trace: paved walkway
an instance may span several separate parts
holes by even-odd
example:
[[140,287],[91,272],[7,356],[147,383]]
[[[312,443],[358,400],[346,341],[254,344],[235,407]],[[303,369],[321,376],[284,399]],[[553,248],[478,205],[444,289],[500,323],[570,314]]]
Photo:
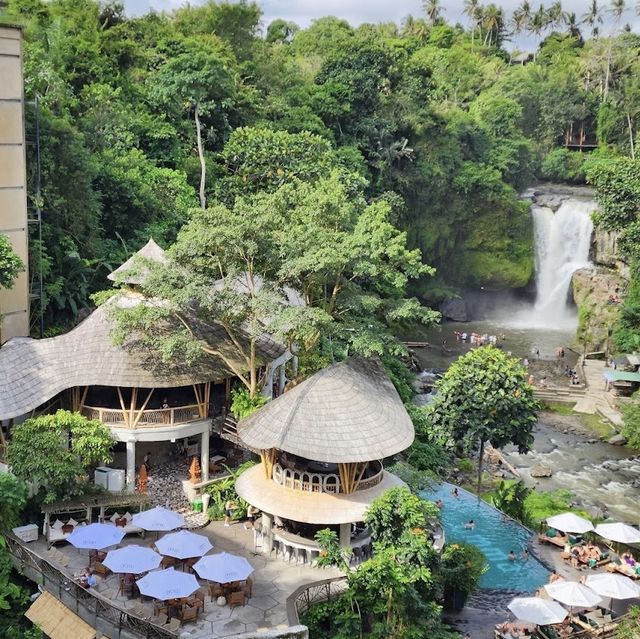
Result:
[[621,414],[614,406],[611,393],[605,391],[605,381],[604,374],[607,369],[606,364],[603,360],[598,360],[588,359],[584,361],[584,373],[587,390],[586,396],[578,401],[574,407],[574,411],[589,414],[594,414],[599,413],[607,419],[618,428],[623,425],[623,419]]
[[[220,607],[206,597],[205,608],[197,623],[187,623],[183,628],[193,639],[200,638],[215,639],[252,631],[258,628],[269,628],[288,625],[286,609],[286,601],[290,594],[303,584],[340,575],[337,570],[312,568],[307,565],[298,565],[254,552],[253,531],[244,529],[242,523],[235,523],[226,529],[221,522],[213,522],[197,532],[207,535],[214,545],[213,553],[224,551],[245,556],[255,569],[252,577],[254,581],[253,594],[246,605],[232,609],[225,605]],[[88,551],[79,550],[66,543],[55,546],[70,559],[67,568],[57,567],[70,576],[81,573],[88,562]],[[152,546],[155,540],[155,534],[149,532],[144,540],[136,535],[127,535],[121,545],[139,544]],[[46,542],[41,536],[40,541],[29,544],[29,548],[45,558]],[[119,575],[111,575],[105,580],[98,576],[99,582],[106,581],[107,586],[118,592],[119,586]],[[112,600],[115,606],[126,608],[129,601],[122,595],[116,595]],[[206,592],[206,581],[199,580],[201,584]]]

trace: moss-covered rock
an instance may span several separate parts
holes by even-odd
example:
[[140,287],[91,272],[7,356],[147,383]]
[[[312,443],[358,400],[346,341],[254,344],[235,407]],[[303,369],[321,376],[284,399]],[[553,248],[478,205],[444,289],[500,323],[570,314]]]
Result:
[[573,275],[572,280],[573,296],[579,311],[579,323],[577,333],[577,339],[579,343],[585,346],[586,350],[599,350],[605,348],[610,335],[619,313],[619,305],[611,300],[619,300],[620,292],[624,287],[624,281],[615,270],[602,267],[578,269]]

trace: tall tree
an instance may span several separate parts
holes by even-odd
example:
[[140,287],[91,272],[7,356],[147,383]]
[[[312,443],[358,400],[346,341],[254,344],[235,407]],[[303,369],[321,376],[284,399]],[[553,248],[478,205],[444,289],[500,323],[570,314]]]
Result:
[[477,25],[478,16],[478,12],[480,8],[480,4],[479,0],[465,0],[464,5],[463,13],[468,17],[471,23],[471,29],[472,47],[474,43],[474,38]]
[[422,5],[427,18],[432,26],[436,25],[440,19],[441,15],[444,10],[441,0],[423,0]]
[[197,151],[200,165],[199,195],[201,208],[206,208],[206,166],[203,141],[203,126],[201,121],[202,115],[216,115],[215,121],[220,129],[214,133],[224,140],[228,127],[226,112],[235,93],[235,85],[229,59],[222,48],[216,42],[202,39],[192,39],[184,42],[183,51],[174,57],[170,57],[151,78],[152,92],[162,103],[175,105],[193,114],[196,136]]
[[444,437],[467,453],[475,449],[479,451],[478,472],[478,491],[480,487],[485,442],[489,442],[496,447],[500,447],[510,442],[516,445],[521,453],[528,452],[533,442],[533,428],[536,422],[539,405],[533,396],[533,390],[526,380],[526,372],[518,360],[507,355],[499,349],[490,346],[477,348],[456,360],[437,385],[436,399],[428,406],[427,415],[433,435]]
[[593,37],[597,37],[600,28],[597,26],[603,23],[603,8],[598,4],[598,0],[591,0],[587,11],[582,15],[582,21],[591,28]]

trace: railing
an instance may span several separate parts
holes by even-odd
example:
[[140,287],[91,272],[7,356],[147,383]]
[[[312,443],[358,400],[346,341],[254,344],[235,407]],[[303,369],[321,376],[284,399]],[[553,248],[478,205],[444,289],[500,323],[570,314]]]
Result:
[[[334,494],[339,494],[341,485],[339,475],[334,473],[319,473],[295,468],[283,467],[280,463],[276,463],[273,468],[273,472],[272,477],[275,482],[285,487],[308,492],[322,492]],[[376,462],[379,468],[377,473],[372,476],[362,480],[357,484],[356,491],[366,490],[380,483],[383,478],[383,468],[381,462]]]
[[321,580],[300,587],[293,592],[287,599],[287,615],[289,624],[294,625],[299,624],[301,616],[305,614],[310,608],[314,604],[328,601],[341,595],[348,589],[348,581],[346,576],[341,577]]
[[182,424],[201,420],[200,406],[198,404],[164,409],[153,409],[141,411],[123,411],[119,409],[85,406],[81,407],[81,414],[90,419],[98,420],[105,424],[127,426],[138,428],[144,428]]
[[174,639],[178,634],[134,615],[129,611],[113,605],[110,600],[104,597],[93,589],[86,589],[74,582],[72,578],[59,570],[25,546],[12,535],[6,535],[7,547],[18,570],[54,596],[91,626],[110,636],[132,636],[138,639]]
[[323,492],[336,494],[340,492],[340,479],[338,475],[332,473],[326,474],[295,470],[297,469],[284,468],[277,462],[273,468],[273,480],[280,485],[298,490],[312,492]]

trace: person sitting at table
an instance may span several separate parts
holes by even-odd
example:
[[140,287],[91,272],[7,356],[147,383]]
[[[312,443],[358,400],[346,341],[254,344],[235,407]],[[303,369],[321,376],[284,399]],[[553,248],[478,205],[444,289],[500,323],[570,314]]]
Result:
[[84,588],[96,587],[97,582],[96,578],[93,574],[91,568],[87,567],[84,572],[80,579],[80,585]]

